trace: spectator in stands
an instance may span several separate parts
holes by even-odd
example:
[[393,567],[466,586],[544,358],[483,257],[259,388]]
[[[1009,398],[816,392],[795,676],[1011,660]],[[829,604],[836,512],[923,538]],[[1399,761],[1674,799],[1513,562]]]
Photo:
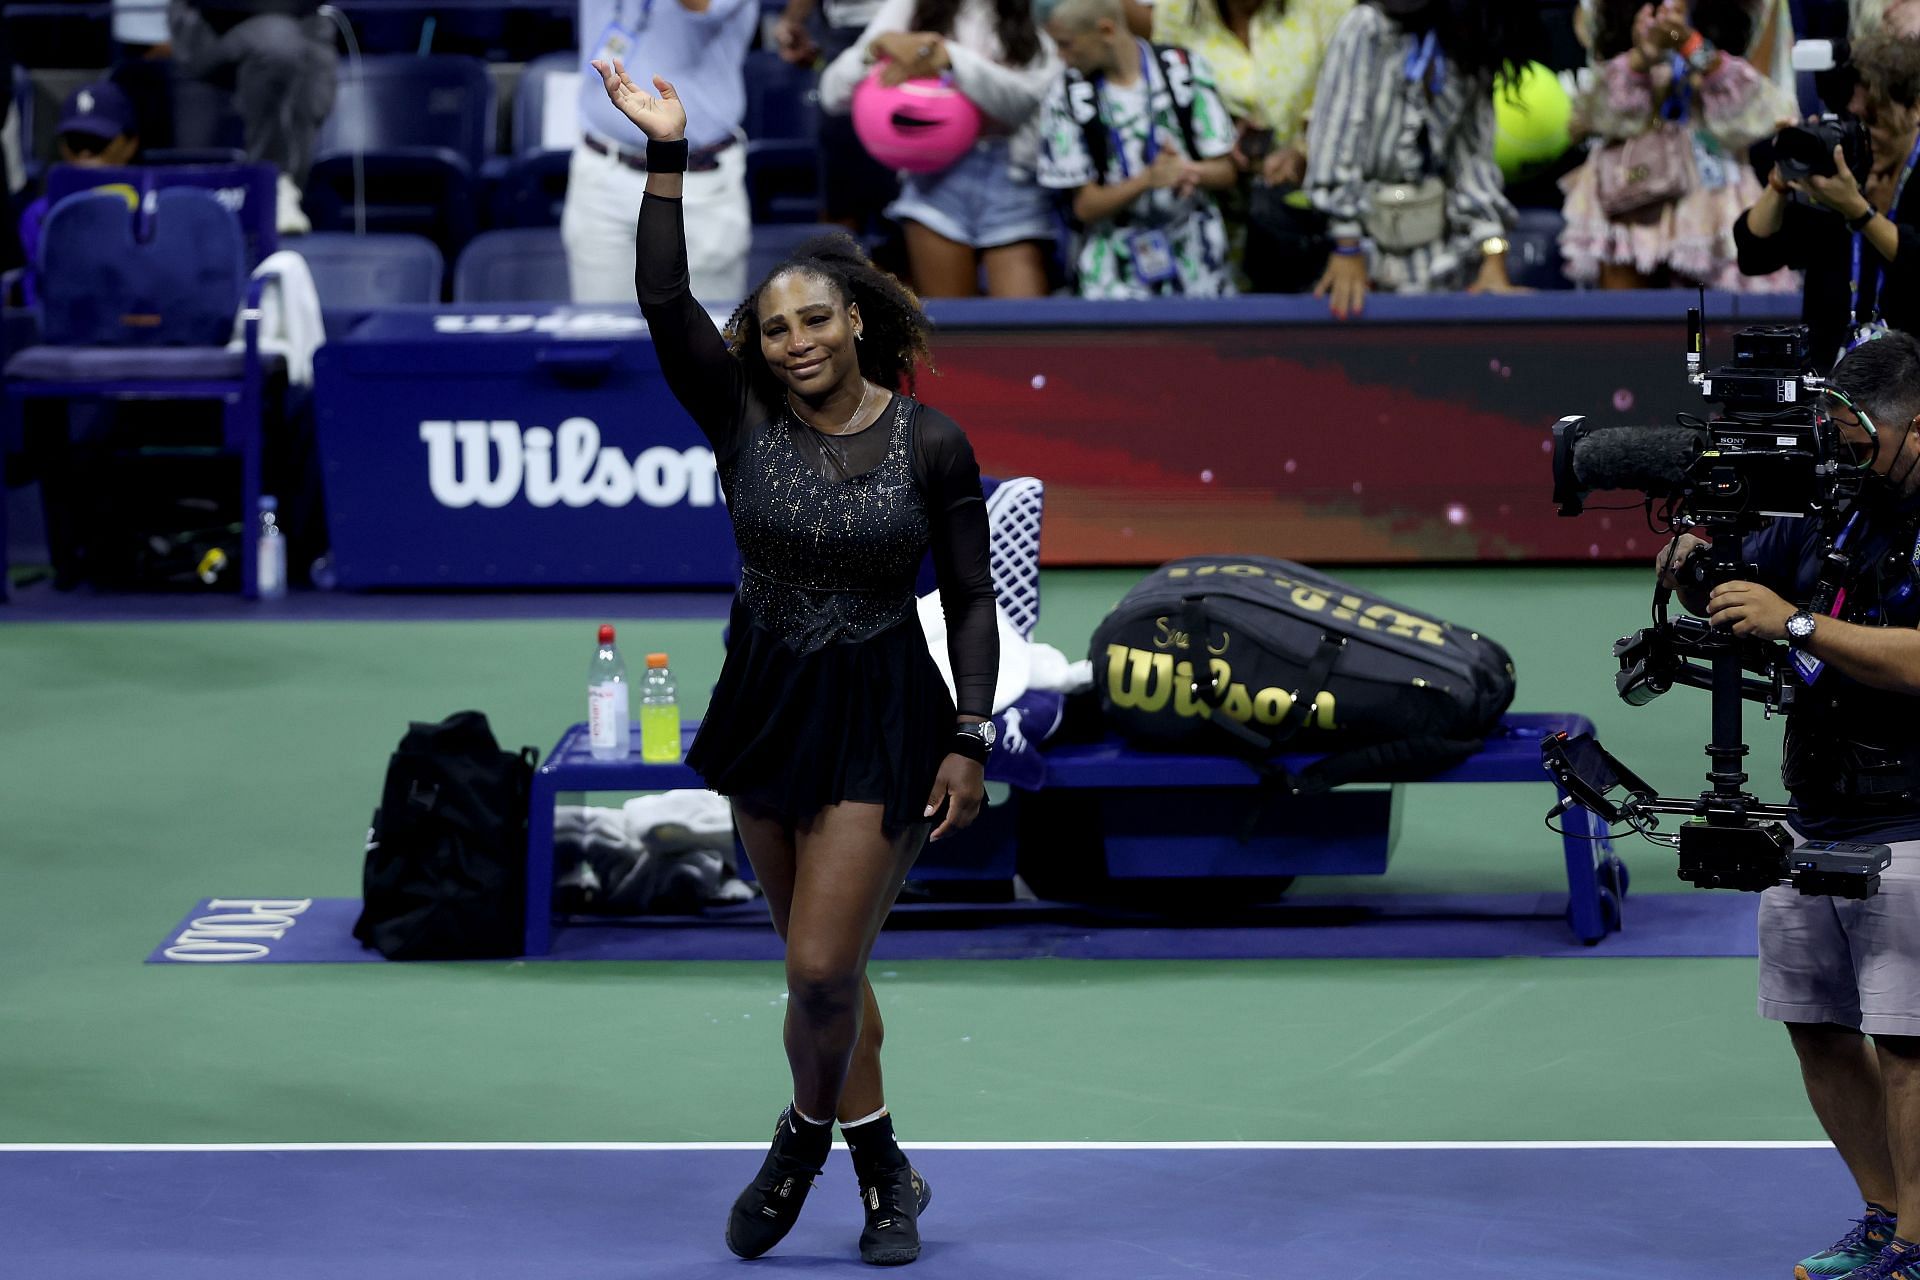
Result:
[[250,160],[272,164],[279,172],[277,222],[280,234],[304,234],[311,228],[301,208],[300,190],[312,160],[315,136],[333,106],[338,76],[333,27],[319,12],[320,0],[172,0],[169,17],[173,56],[180,75],[233,87]]
[[1229,234],[1230,256],[1241,285],[1264,290],[1279,287],[1258,262],[1252,264],[1259,279],[1249,277],[1246,246],[1248,217],[1255,203],[1254,186],[1292,190],[1304,179],[1307,122],[1324,52],[1338,23],[1353,6],[1354,0],[1163,0],[1152,9],[1153,40],[1197,53],[1212,68],[1220,94],[1236,124],[1236,143],[1232,155],[1241,178],[1236,187],[1219,195]]
[[1882,31],[1855,44],[1852,61],[1860,79],[1848,110],[1865,124],[1871,145],[1871,167],[1864,187],[1843,162],[1835,175],[1788,184],[1771,171],[1764,191],[1734,225],[1740,270],[1762,276],[1788,267],[1804,271],[1803,319],[1810,326],[1814,357],[1824,369],[1861,336],[1886,326],[1909,332],[1920,331],[1920,185],[1908,182],[1920,157],[1920,44]]
[[1075,275],[1080,296],[1106,299],[1147,298],[1163,294],[1210,297],[1233,293],[1226,230],[1213,194],[1235,185],[1234,126],[1205,60],[1177,47],[1150,45],[1128,31],[1122,0],[1059,0],[1046,24],[1067,68],[1043,104],[1038,179],[1043,187],[1071,193],[1073,217],[1081,229]]
[[1506,270],[1507,233],[1515,218],[1493,156],[1494,126],[1493,91],[1510,89],[1524,66],[1537,57],[1545,41],[1533,0],[1367,0],[1348,13],[1335,31],[1314,97],[1305,188],[1327,216],[1336,247],[1314,294],[1329,296],[1331,312],[1339,319],[1361,313],[1370,288],[1409,292],[1466,288],[1474,292],[1514,292]]
[[983,269],[989,294],[996,297],[1041,297],[1049,290],[1043,247],[1055,237],[1055,222],[1050,202],[1035,180],[1039,106],[1061,67],[1052,43],[1038,28],[1030,0],[886,0],[862,36],[827,67],[819,85],[822,109],[836,114],[850,111],[855,89],[881,59],[890,64],[878,71],[886,85],[945,75],[987,117],[981,140],[955,163],[934,173],[903,173],[901,194],[887,212],[904,225],[911,273],[922,296],[974,296]]
[[[577,24],[583,62],[618,59],[651,69],[686,90],[692,131],[684,191],[691,287],[701,301],[732,304],[747,292],[746,270],[752,230],[741,129],[746,110],[744,61],[756,27],[758,7],[754,0],[580,0]],[[590,72],[582,77],[579,102],[581,138],[572,155],[562,221],[573,299],[577,302],[629,302],[635,266],[634,218],[643,198],[647,176],[645,149],[632,146],[632,126],[610,102],[598,76]]]
[[[1569,279],[1610,289],[1693,284],[1738,291],[1789,291],[1799,283],[1789,271],[1754,277],[1741,275],[1731,229],[1738,216],[1760,193],[1746,151],[1797,114],[1795,104],[1734,51],[1748,47],[1754,22],[1746,0],[1696,0],[1690,14],[1685,0],[1605,0],[1594,37],[1598,65],[1592,86],[1575,104],[1579,130],[1596,135],[1601,143],[1564,180],[1566,225],[1560,238]],[[1671,181],[1637,182],[1627,175],[1653,149],[1667,159]]]
[[[86,168],[123,166],[134,162],[140,147],[134,108],[125,94],[112,82],[104,80],[78,88],[66,98],[56,129],[58,163]],[[19,223],[19,235],[26,263],[21,282],[21,303],[26,306],[38,305],[37,261],[41,227],[49,208],[48,198],[42,194],[25,207]]]
[[[886,207],[899,195],[899,179],[893,171],[874,160],[859,141],[848,115],[822,112],[820,123],[822,217],[861,236],[878,233]],[[882,0],[790,0],[774,28],[775,45],[782,59],[803,67],[834,60],[854,44],[878,12]],[[808,22],[817,9],[820,19],[818,41]]]
[[1268,185],[1299,184],[1306,171],[1306,125],[1325,50],[1342,18],[1352,9],[1355,0],[1162,0],[1153,7],[1153,40],[1184,48],[1203,59],[1213,70],[1218,91],[1236,125],[1235,164],[1241,173],[1256,174]]

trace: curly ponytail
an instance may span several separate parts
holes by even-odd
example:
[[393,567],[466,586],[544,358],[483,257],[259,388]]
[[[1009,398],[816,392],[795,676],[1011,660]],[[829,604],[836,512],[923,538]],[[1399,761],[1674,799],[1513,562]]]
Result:
[[914,393],[917,365],[933,366],[928,337],[931,325],[917,296],[895,276],[876,267],[850,235],[838,233],[813,238],[801,244],[740,303],[725,326],[724,335],[729,351],[746,365],[750,383],[770,404],[781,401],[787,390],[768,366],[762,352],[757,310],[760,297],[771,281],[790,272],[801,272],[831,284],[845,306],[859,305],[865,335],[859,345],[859,365],[865,377],[882,387]]

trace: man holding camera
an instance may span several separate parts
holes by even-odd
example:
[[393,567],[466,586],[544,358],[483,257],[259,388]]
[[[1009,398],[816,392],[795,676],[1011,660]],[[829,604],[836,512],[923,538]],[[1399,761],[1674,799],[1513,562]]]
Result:
[[[1846,131],[1829,124],[1823,132],[1833,135],[1832,156],[1818,156],[1806,177],[1789,181],[1777,160],[1760,199],[1738,219],[1733,230],[1741,272],[1764,276],[1785,267],[1805,271],[1803,317],[1811,331],[1813,357],[1823,369],[1864,335],[1889,328],[1920,332],[1920,184],[1909,183],[1920,154],[1920,43],[1882,32],[1863,39],[1853,48],[1852,71],[1858,77],[1847,111],[1864,128],[1866,147],[1840,146]],[[1775,141],[1776,155],[1788,149],[1784,136]],[[1796,141],[1819,127],[1811,124]]]
[[1836,546],[1848,556],[1839,605],[1824,615],[1809,611],[1835,530],[1823,519],[1779,519],[1744,541],[1741,560],[1756,569],[1755,580],[1722,583],[1707,593],[1688,585],[1685,562],[1704,542],[1688,533],[1674,540],[1657,559],[1659,578],[1693,612],[1738,635],[1784,642],[1796,650],[1796,667],[1819,669],[1790,707],[1782,771],[1799,838],[1888,844],[1893,854],[1876,896],[1861,900],[1805,895],[1780,885],[1762,894],[1759,919],[1759,1012],[1787,1025],[1813,1109],[1857,1182],[1867,1212],[1841,1240],[1797,1265],[1797,1280],[1850,1276],[1855,1280],[1920,1280],[1920,1089],[1920,572],[1915,545],[1920,523],[1920,339],[1890,331],[1843,356],[1822,399],[1848,463],[1871,471]]

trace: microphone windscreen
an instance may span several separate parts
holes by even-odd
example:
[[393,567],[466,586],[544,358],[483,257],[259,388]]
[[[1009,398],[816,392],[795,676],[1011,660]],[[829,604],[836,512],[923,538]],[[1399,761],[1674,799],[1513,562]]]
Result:
[[1674,493],[1680,488],[1692,463],[1706,445],[1705,430],[1675,426],[1608,427],[1589,432],[1574,443],[1572,454],[1573,469],[1581,485],[1590,490],[1621,489],[1638,491],[1656,496]]

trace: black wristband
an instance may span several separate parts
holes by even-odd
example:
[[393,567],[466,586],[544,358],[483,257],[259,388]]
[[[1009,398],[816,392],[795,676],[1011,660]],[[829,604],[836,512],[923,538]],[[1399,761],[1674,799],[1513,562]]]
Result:
[[689,144],[685,138],[671,140],[649,139],[647,145],[647,167],[649,172],[665,174],[686,172],[688,164]]
[[950,753],[960,755],[983,765],[987,763],[990,753],[990,749],[986,742],[976,735],[964,733],[954,733]]
[[1878,211],[1869,205],[1865,212],[1853,219],[1849,219],[1846,224],[1849,230],[1856,233],[1863,232],[1878,214]]

